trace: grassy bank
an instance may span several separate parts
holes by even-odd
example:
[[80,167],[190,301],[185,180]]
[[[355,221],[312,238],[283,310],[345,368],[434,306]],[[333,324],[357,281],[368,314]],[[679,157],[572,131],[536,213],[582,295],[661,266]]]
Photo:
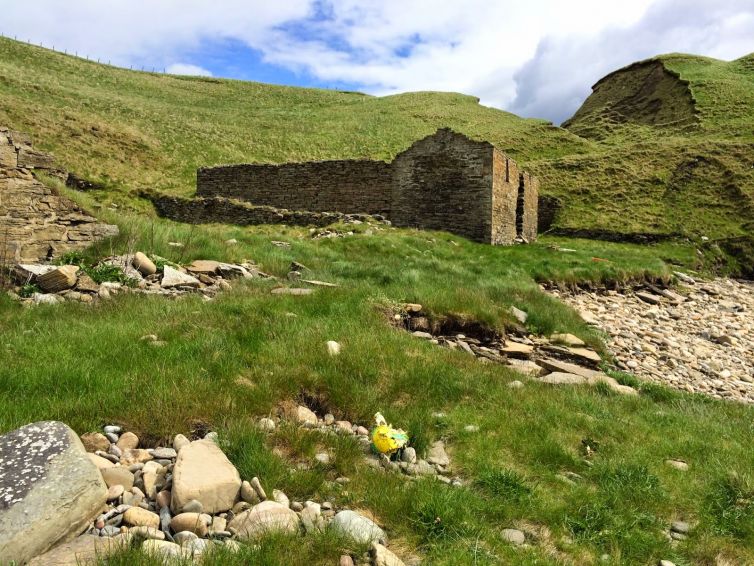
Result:
[[[617,396],[602,388],[555,388],[529,381],[518,391],[506,386],[521,375],[455,351],[440,349],[391,326],[388,313],[397,302],[418,302],[435,315],[478,321],[502,330],[509,322],[509,305],[529,312],[529,329],[539,333],[572,332],[599,348],[602,338],[571,310],[542,292],[537,281],[618,281],[640,276],[665,277],[671,268],[658,257],[687,265],[694,260],[688,249],[671,245],[658,248],[547,238],[532,246],[503,248],[474,244],[446,234],[352,226],[355,236],[313,240],[307,228],[198,226],[122,219],[123,236],[112,247],[145,249],[184,263],[196,257],[256,261],[265,272],[284,277],[292,260],[308,266],[312,278],[340,284],[303,297],[270,295],[271,281],[250,281],[208,303],[194,296],[178,300],[124,295],[94,307],[74,304],[26,309],[3,299],[0,362],[0,431],[42,419],[62,419],[81,433],[116,421],[152,443],[205,424],[218,431],[228,453],[244,477],[259,476],[267,489],[278,488],[297,499],[320,498],[372,511],[389,532],[392,547],[405,556],[419,555],[429,564],[652,564],[664,557],[681,564],[712,564],[719,554],[741,564],[754,560],[754,507],[750,503],[754,462],[749,449],[751,409],[644,385],[638,398]],[[339,417],[368,425],[377,410],[408,431],[419,450],[440,437],[447,441],[454,465],[468,485],[458,488],[378,473],[362,465],[356,444],[284,427],[270,438],[255,430],[254,419],[272,413],[280,401],[309,400]],[[304,540],[273,540],[220,563],[333,563],[348,544],[327,535]],[[538,536],[529,548],[514,548],[502,540],[501,529],[521,525]],[[688,540],[672,547],[664,533],[675,518],[697,525]],[[328,447],[335,456],[329,465],[314,464],[314,452]],[[663,463],[670,457],[689,461],[689,472],[679,472]],[[326,340],[340,341],[344,352],[334,359],[326,353]],[[154,333],[167,344],[157,349],[139,338]],[[332,480],[344,474],[353,479],[344,492]],[[582,440],[598,448],[593,457],[585,458]],[[579,474],[573,484],[563,481],[563,472]],[[295,462],[308,462],[308,470],[295,470]],[[170,241],[184,242],[184,249],[167,246]],[[272,240],[289,242],[289,248],[272,245]],[[464,430],[468,424],[479,426],[478,433]],[[122,563],[137,563],[129,554]],[[108,244],[94,253],[110,252]]]

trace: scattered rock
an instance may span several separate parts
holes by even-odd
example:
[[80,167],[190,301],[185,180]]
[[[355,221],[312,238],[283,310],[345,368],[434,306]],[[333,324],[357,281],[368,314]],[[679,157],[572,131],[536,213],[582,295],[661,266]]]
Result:
[[450,459],[445,450],[445,445],[443,441],[437,441],[432,444],[427,455],[427,460],[430,464],[434,464],[439,466],[446,467],[450,465]]
[[191,443],[180,450],[173,470],[172,507],[174,511],[181,510],[188,501],[196,499],[202,503],[205,512],[214,513],[231,510],[238,496],[241,485],[241,479],[236,469],[217,445],[205,438]]
[[517,545],[521,545],[525,543],[526,539],[525,535],[521,530],[511,528],[507,528],[502,530],[502,538],[512,544]]
[[37,285],[44,291],[48,293],[54,293],[72,288],[76,285],[79,266],[65,265],[39,275],[36,279]]
[[195,534],[199,537],[205,537],[208,533],[208,525],[202,518],[201,513],[189,512],[184,512],[173,517],[170,522],[170,527],[173,532],[189,531]]
[[519,309],[514,306],[510,306],[509,312],[513,315],[516,320],[522,324],[526,324],[529,315],[525,312]]
[[105,560],[111,555],[127,547],[127,539],[115,540],[111,538],[102,538],[86,534],[58,546],[49,551],[34,558],[28,562],[28,566],[77,566]]
[[669,459],[664,462],[671,467],[681,471],[686,471],[689,469],[689,465],[685,461],[673,459]]
[[147,540],[165,540],[165,533],[158,529],[150,527],[143,526],[139,526],[130,528],[128,532],[136,539]]
[[684,521],[673,521],[671,524],[671,531],[683,534],[688,534],[690,530],[690,524]]
[[260,501],[266,501],[267,497],[266,493],[261,484],[260,480],[256,477],[255,477],[249,482],[252,489],[253,489]]
[[327,350],[330,356],[336,356],[340,354],[341,350],[341,346],[338,342],[334,341],[328,341],[327,344]]
[[575,385],[587,383],[587,379],[579,375],[561,372],[553,372],[538,379],[543,382],[554,385]]
[[372,543],[371,550],[372,564],[375,566],[405,566],[404,562],[398,558],[395,554],[384,546],[378,543]]
[[126,432],[118,438],[116,445],[123,451],[134,449],[138,448],[139,444],[139,439],[134,433],[130,432]]
[[155,274],[157,271],[156,265],[142,252],[136,252],[133,258],[132,263],[133,267],[137,270],[144,276],[149,276]]
[[258,504],[261,501],[257,493],[248,481],[243,481],[241,485],[240,492],[240,496],[243,501],[252,505]]
[[331,528],[349,537],[357,543],[366,545],[386,540],[386,536],[383,530],[372,521],[356,512],[351,510],[345,510],[337,513],[330,523]]
[[134,474],[124,467],[120,466],[114,466],[99,470],[107,486],[110,487],[118,485],[123,486],[124,490],[129,490],[133,487],[134,479]]
[[507,365],[511,368],[518,372],[530,377],[538,377],[546,373],[544,369],[541,366],[534,362],[527,360],[509,359]]
[[150,556],[163,559],[178,558],[185,556],[179,545],[172,542],[160,540],[146,540],[141,547],[142,552]]
[[314,293],[314,290],[309,288],[298,288],[280,287],[271,290],[271,294],[278,295],[293,295],[295,296],[310,295]]
[[80,437],[83,444],[87,452],[106,451],[110,448],[110,442],[102,433],[86,433]]
[[253,540],[268,533],[277,532],[295,534],[299,528],[299,517],[294,511],[274,501],[265,501],[236,516],[229,522],[228,528],[236,532],[238,537],[243,540]]
[[550,340],[555,343],[559,343],[571,347],[582,347],[586,346],[585,342],[579,338],[572,334],[554,334],[550,336]]
[[299,405],[296,409],[295,417],[296,421],[300,424],[307,425],[317,425],[318,419],[315,413],[305,406]]
[[649,293],[645,292],[636,292],[636,296],[643,301],[652,305],[656,305],[661,303],[662,297]]
[[173,447],[177,454],[180,453],[181,449],[190,444],[190,442],[187,437],[181,434],[177,434],[174,438],[173,443]]
[[131,507],[123,513],[123,519],[124,523],[130,526],[144,526],[159,529],[160,525],[160,519],[159,515],[155,513],[140,507]]
[[166,264],[163,269],[163,277],[161,283],[161,288],[168,289],[178,287],[198,287],[202,284],[198,279],[186,273],[184,273]]

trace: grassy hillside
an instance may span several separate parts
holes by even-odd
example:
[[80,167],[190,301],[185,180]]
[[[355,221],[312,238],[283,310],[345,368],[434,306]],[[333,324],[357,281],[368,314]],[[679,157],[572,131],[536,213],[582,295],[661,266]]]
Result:
[[[0,38],[0,123],[35,134],[41,147],[53,151],[63,165],[83,176],[106,182],[118,193],[142,186],[185,195],[193,194],[197,167],[240,162],[276,162],[344,158],[390,159],[416,140],[446,125],[476,138],[491,140],[523,161],[587,151],[591,143],[541,120],[525,120],[505,112],[480,106],[474,97],[456,94],[416,93],[380,98],[354,93],[277,86],[228,80],[183,77],[135,72],[106,66]],[[118,196],[102,194],[104,199]]]
[[[122,295],[94,307],[76,304],[28,309],[0,298],[0,432],[40,419],[61,419],[81,433],[118,422],[150,442],[191,431],[200,421],[215,430],[243,477],[259,476],[266,489],[283,489],[291,498],[325,500],[370,511],[388,531],[392,547],[405,558],[420,556],[426,565],[653,565],[665,558],[680,564],[715,564],[716,557],[738,564],[754,563],[754,461],[750,447],[751,408],[673,391],[621,374],[622,382],[640,387],[641,395],[622,397],[603,387],[551,387],[454,350],[440,348],[391,326],[391,310],[403,301],[418,302],[434,317],[450,316],[501,330],[511,324],[510,304],[527,311],[530,332],[572,332],[601,349],[601,334],[583,323],[574,311],[542,292],[537,281],[625,280],[630,277],[667,276],[670,269],[659,257],[687,265],[694,261],[692,250],[677,245],[639,246],[550,238],[530,246],[496,247],[473,243],[442,233],[390,229],[371,233],[368,226],[347,226],[358,233],[346,238],[313,240],[306,228],[202,226],[194,227],[144,219],[125,220],[107,212],[107,219],[120,221],[124,234],[92,254],[133,247],[185,262],[201,257],[238,261],[248,257],[283,281],[292,260],[308,266],[310,277],[341,285],[303,297],[270,295],[274,281],[254,280],[208,303],[195,296],[180,300]],[[368,425],[377,409],[408,431],[420,451],[437,439],[446,439],[455,468],[468,483],[460,488],[384,474],[365,466],[354,443],[284,428],[268,438],[253,425],[285,400],[312,401],[341,418]],[[341,551],[356,549],[325,535],[267,540],[259,547],[248,546],[236,559],[218,559],[214,564],[335,564]],[[688,520],[695,528],[687,541],[675,546],[665,536],[671,520]],[[515,547],[503,541],[502,529],[513,526],[530,531],[530,547]],[[664,464],[669,457],[689,461],[690,470],[682,473]],[[326,340],[339,340],[344,352],[335,358],[327,354]],[[139,338],[155,333],[166,344],[157,349]],[[329,464],[316,464],[313,456],[324,449],[333,454]],[[130,554],[114,564],[151,564]],[[585,458],[582,441],[600,446],[593,456]],[[352,479],[344,491],[332,481],[343,474]],[[516,379],[526,382],[521,390],[507,386]],[[272,245],[272,240],[289,242],[289,248]],[[167,244],[175,241],[187,244],[180,250]]]
[[[473,243],[447,234],[357,225],[339,226],[354,236],[314,240],[306,228],[281,227],[185,226],[133,213],[127,208],[146,209],[131,193],[140,186],[191,195],[195,167],[220,162],[351,157],[388,157],[442,124],[495,142],[540,171],[550,192],[569,196],[560,224],[644,230],[667,221],[649,199],[629,215],[614,196],[630,187],[628,174],[651,175],[626,157],[622,139],[590,140],[540,122],[481,107],[470,96],[424,93],[378,99],[356,94],[136,73],[93,64],[0,39],[0,123],[31,132],[73,172],[107,183],[107,189],[87,195],[67,193],[92,208],[113,200],[123,205],[117,212],[102,208],[103,220],[119,223],[122,236],[91,251],[92,257],[138,249],[184,263],[199,258],[230,261],[253,260],[280,281],[251,280],[207,303],[197,296],[176,300],[120,294],[93,307],[75,303],[29,309],[0,296],[0,433],[40,419],[62,419],[81,433],[115,422],[135,431],[149,444],[204,424],[216,432],[243,477],[259,476],[266,489],[280,488],[293,498],[327,500],[372,512],[390,536],[390,546],[406,559],[419,555],[427,565],[502,564],[652,565],[665,558],[679,564],[754,564],[754,461],[750,448],[751,408],[639,383],[633,375],[615,375],[641,391],[639,396],[618,396],[607,387],[549,387],[496,364],[485,364],[459,351],[441,349],[392,326],[390,314],[401,302],[419,302],[432,317],[477,322],[502,332],[513,323],[509,306],[526,310],[531,333],[573,332],[604,353],[603,336],[539,287],[542,281],[624,282],[633,278],[667,277],[674,265],[699,266],[694,248],[674,242],[645,246],[545,237],[534,245],[502,248]],[[408,430],[418,451],[443,438],[465,486],[459,488],[384,474],[364,465],[354,444],[286,428],[268,437],[257,430],[254,419],[274,413],[282,401],[313,401],[337,417],[367,425],[376,410]],[[269,540],[215,564],[335,564],[341,552],[359,550],[326,535]],[[339,284],[307,296],[270,295],[271,285],[284,284],[292,260],[306,265],[312,278]],[[682,148],[683,135],[665,138],[641,125],[646,145],[633,145],[635,154]],[[670,522],[678,518],[694,525],[688,540],[673,545],[666,536]],[[514,547],[503,540],[502,529],[515,526],[530,532],[528,547]],[[689,461],[687,473],[666,466],[668,457]],[[108,564],[156,564],[130,555]],[[328,339],[344,345],[340,357],[327,355]],[[325,449],[333,455],[329,464],[315,463],[314,454]],[[155,333],[165,344],[157,349],[139,338]],[[726,149],[711,138],[703,143],[727,159]],[[352,479],[345,490],[332,481],[343,474]],[[604,193],[592,192],[593,178],[604,180]],[[521,390],[508,387],[514,379],[526,382]],[[586,457],[584,442],[599,448]]]
[[721,239],[750,235],[754,224],[754,68],[752,56],[729,62],[685,55],[669,55],[638,63],[617,71],[598,82],[593,93],[579,110],[564,126],[579,135],[597,142],[598,150],[585,156],[570,156],[540,163],[535,168],[544,179],[546,188],[560,198],[564,206],[557,227],[574,231],[584,229],[611,232]]
[[752,230],[754,188],[754,113],[752,56],[731,63],[684,55],[665,56],[637,64],[606,77],[565,129],[479,105],[475,98],[459,94],[422,92],[379,98],[356,93],[285,87],[237,81],[143,73],[106,66],[0,38],[0,123],[33,133],[42,148],[53,151],[63,165],[83,177],[106,183],[107,190],[97,194],[98,199],[147,211],[151,206],[133,198],[133,189],[150,188],[181,195],[193,195],[197,167],[225,163],[350,158],[389,159],[416,140],[446,125],[473,137],[494,142],[540,176],[544,193],[559,198],[561,207],[554,227],[564,232],[598,235],[643,234],[717,239],[744,236]]

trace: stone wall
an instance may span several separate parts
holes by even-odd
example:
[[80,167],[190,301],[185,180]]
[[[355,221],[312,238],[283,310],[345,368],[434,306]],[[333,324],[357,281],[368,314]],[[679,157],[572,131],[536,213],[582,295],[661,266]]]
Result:
[[241,225],[283,224],[301,226],[325,226],[345,219],[346,215],[338,212],[293,211],[266,206],[258,206],[238,200],[219,197],[196,198],[190,199],[143,192],[141,196],[151,200],[159,216],[182,222],[193,224],[226,223]]
[[[197,203],[191,204],[182,200],[163,201],[161,214],[188,222],[227,222],[256,225],[262,219],[275,220],[280,214],[260,209],[264,206],[296,211],[301,221],[308,216],[300,211],[379,214],[386,216],[397,226],[442,230],[485,243],[504,244],[536,240],[538,180],[518,168],[515,162],[488,142],[476,141],[448,129],[441,129],[434,134],[416,142],[390,162],[361,160],[330,161],[276,165],[235,165],[200,169],[197,174]],[[239,201],[251,203],[254,207],[241,207]],[[200,214],[206,214],[206,219],[198,219]],[[292,223],[289,214],[285,223]]]
[[200,169],[197,174],[197,197],[219,197],[245,200],[257,205],[288,209],[318,211],[336,211],[348,213],[384,214],[389,212],[392,177],[390,164],[381,161],[359,160],[345,160],[273,165],[235,165]]
[[444,128],[435,134],[415,143],[408,149],[397,156],[393,163],[393,194],[390,218],[395,226],[443,230],[478,241],[492,243],[492,222],[493,146],[486,142],[478,142]]
[[491,243],[499,245],[509,245],[514,242],[518,234],[516,219],[519,193],[519,170],[517,164],[503,153],[495,148],[493,154],[493,173],[492,198],[492,226]]
[[43,261],[53,259],[68,251],[85,249],[94,241],[118,234],[118,227],[101,223],[81,209],[78,205],[38,181],[33,174],[33,170],[42,170],[64,178],[64,174],[55,168],[52,156],[33,149],[30,138],[26,135],[0,127],[0,262],[10,263]]

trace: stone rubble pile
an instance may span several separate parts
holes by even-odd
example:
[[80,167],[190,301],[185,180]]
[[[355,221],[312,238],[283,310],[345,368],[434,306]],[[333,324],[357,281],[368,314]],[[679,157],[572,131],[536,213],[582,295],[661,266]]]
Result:
[[[209,260],[197,260],[184,267],[168,263],[162,258],[148,256],[140,251],[134,254],[115,256],[102,260],[99,265],[113,267],[122,274],[124,281],[106,281],[98,284],[78,266],[73,265],[17,264],[13,272],[18,286],[10,293],[22,303],[30,305],[43,304],[55,304],[67,301],[90,303],[109,298],[120,293],[139,293],[173,297],[197,292],[209,301],[220,292],[231,288],[231,280],[238,279],[269,278],[252,263],[233,264]],[[23,288],[32,284],[35,290],[30,296],[22,298]],[[162,264],[158,269],[156,262]]]
[[754,403],[754,284],[727,279],[699,282],[684,274],[678,273],[679,284],[676,291],[649,286],[624,292],[608,291],[573,294],[553,291],[555,295],[581,313],[585,321],[604,330],[611,338],[608,346],[619,368],[640,378],[690,392],[707,394],[715,398]]
[[[372,216],[362,215],[345,215],[342,224],[358,225],[365,224],[369,227],[360,234],[370,236],[379,231],[391,226],[391,222],[381,215],[377,214]],[[344,231],[336,228],[328,227],[319,229],[315,228],[310,228],[309,232],[312,239],[327,239],[349,237],[356,233],[352,230]]]
[[[352,510],[337,508],[332,502],[292,501],[281,491],[273,490],[270,498],[257,477],[245,482],[218,445],[216,433],[209,432],[203,439],[191,441],[181,434],[175,436],[171,445],[145,449],[136,435],[113,425],[104,427],[103,432],[88,433],[78,437],[62,423],[37,423],[30,431],[0,436],[0,459],[17,452],[19,446],[39,446],[37,461],[43,472],[33,472],[26,487],[12,486],[10,478],[0,478],[0,525],[12,526],[10,534],[0,533],[0,549],[10,549],[6,555],[25,562],[36,555],[34,564],[73,564],[97,554],[101,557],[126,547],[137,546],[144,552],[166,560],[189,559],[198,562],[220,547],[234,553],[270,533],[304,534],[331,529],[360,545],[371,546],[371,554],[354,557],[345,554],[340,560],[351,564],[402,565],[402,561],[387,548],[387,534],[370,519]],[[33,484],[45,480],[44,467],[54,468],[47,473],[46,482],[55,481],[76,470],[82,470],[64,484],[51,487]],[[28,495],[35,487],[49,497],[51,491],[56,496],[46,503]],[[52,457],[64,452],[72,445],[73,455],[47,463]],[[13,468],[18,477],[24,477],[23,461]],[[13,515],[6,513],[5,506],[16,504]],[[73,499],[76,507],[64,501],[62,497]],[[61,515],[60,510],[72,508],[68,515]],[[33,507],[24,504],[34,500]]]
[[[573,334],[554,334],[548,338],[528,333],[522,326],[503,337],[495,332],[474,329],[475,337],[460,333],[444,334],[441,325],[433,324],[418,304],[406,304],[394,317],[394,322],[417,338],[425,339],[439,346],[465,352],[485,363],[499,363],[529,377],[552,385],[603,384],[619,394],[636,395],[638,391],[628,386],[622,385],[599,369],[602,362],[600,355]],[[526,313],[512,306],[511,315],[523,325],[526,320]],[[509,385],[513,388],[523,387],[522,381],[514,381]]]
[[[447,485],[462,486],[464,481],[458,476],[452,474],[451,461],[446,451],[445,443],[441,440],[435,441],[428,450],[425,458],[420,457],[412,446],[407,446],[391,457],[373,451],[369,431],[366,427],[343,420],[338,420],[331,414],[326,414],[321,418],[307,407],[300,405],[293,410],[288,410],[284,417],[302,427],[328,435],[348,435],[356,438],[364,450],[364,462],[372,468],[402,473],[412,479],[433,478]],[[264,418],[259,421],[259,427],[266,432],[274,431],[278,424],[272,418]],[[330,456],[326,451],[316,455],[317,461],[325,464],[329,462]],[[333,356],[339,354],[339,347],[333,347],[337,342],[328,343],[328,349]],[[339,483],[346,483],[348,478],[339,478]]]

